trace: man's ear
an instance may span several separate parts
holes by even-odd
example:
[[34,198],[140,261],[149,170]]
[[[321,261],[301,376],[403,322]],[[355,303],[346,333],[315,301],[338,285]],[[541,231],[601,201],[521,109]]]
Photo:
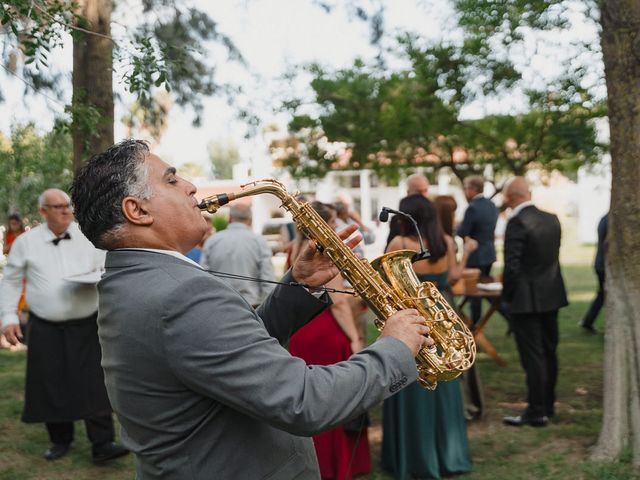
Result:
[[135,197],[127,196],[122,201],[122,211],[125,218],[134,225],[145,226],[150,226],[153,222],[153,218],[146,208],[145,204],[145,200]]

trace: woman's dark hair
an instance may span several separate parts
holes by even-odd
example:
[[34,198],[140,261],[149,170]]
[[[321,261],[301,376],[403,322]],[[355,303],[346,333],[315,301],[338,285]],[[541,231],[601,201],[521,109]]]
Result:
[[[421,235],[431,255],[428,262],[434,263],[441,258],[447,253],[447,246],[443,230],[439,220],[433,203],[420,194],[415,194],[403,198],[400,202],[399,210],[410,215],[416,222]],[[413,224],[405,217],[398,215],[401,229],[402,236],[417,237]]]
[[[334,204],[324,203],[316,200],[311,202],[311,206],[327,224],[336,211]],[[302,245],[307,239],[306,235],[296,226],[296,230],[295,239],[292,245],[291,263],[295,262],[295,258],[299,253]]]
[[7,223],[7,231],[10,231],[10,221],[13,220],[18,222],[20,227],[20,231],[24,233],[25,232],[25,228],[21,217],[18,213],[13,213],[8,216]]
[[438,217],[442,226],[444,233],[452,237],[454,236],[453,230],[454,218],[457,207],[457,203],[453,196],[447,195],[440,195],[435,198],[434,203]]
[[[315,200],[310,203],[311,207],[315,210],[326,223],[329,223],[332,217],[336,212],[336,207],[332,204],[326,203]],[[307,238],[296,226],[296,237],[299,241],[303,240]]]
[[327,224],[331,218],[333,214],[337,212],[337,208],[332,204],[328,204],[315,200],[311,202],[312,208],[319,214]]

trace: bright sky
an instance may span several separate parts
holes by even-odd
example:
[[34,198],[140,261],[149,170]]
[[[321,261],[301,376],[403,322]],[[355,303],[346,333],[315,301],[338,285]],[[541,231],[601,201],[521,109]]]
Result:
[[[368,44],[369,32],[367,23],[348,19],[345,10],[338,8],[331,14],[327,14],[310,0],[195,0],[201,9],[205,9],[218,24],[221,31],[231,37],[245,57],[251,73],[259,77],[259,81],[250,81],[250,75],[236,66],[225,63],[222,56],[217,71],[217,81],[240,80],[251,93],[253,104],[269,122],[285,126],[285,116],[268,116],[283,85],[275,80],[290,67],[305,62],[318,61],[324,65],[336,68],[349,66],[355,57],[372,58],[377,52]],[[194,128],[191,123],[191,114],[174,107],[170,113],[169,128],[155,150],[168,161],[178,166],[188,161],[208,165],[207,143],[212,140],[230,140],[240,146],[242,156],[253,155],[262,148],[243,140],[244,127],[233,119],[233,112],[222,99],[207,99],[202,128]],[[428,38],[436,38],[453,28],[446,0],[389,0],[385,2],[385,27],[388,33],[399,29],[416,32]],[[2,110],[10,114],[0,115],[0,130],[7,132],[12,122],[35,121],[38,126],[44,129],[50,128],[53,116],[52,111],[61,112],[64,103],[48,100],[42,96],[34,97],[25,107],[21,93],[24,87],[18,80],[3,80],[3,91],[6,97]],[[532,66],[531,75],[552,74],[557,61],[548,61],[553,52],[540,51],[535,38],[520,56]],[[467,113],[475,116],[491,110],[517,109],[519,100],[515,98],[508,103],[472,106]],[[71,48],[65,48],[55,52],[51,61],[70,72],[71,60]],[[116,110],[116,140],[123,138],[126,133],[120,121],[125,106],[118,104]],[[574,29],[573,38],[595,37],[595,33],[581,27]],[[117,36],[122,27],[115,24],[112,35]],[[303,91],[306,85],[291,85],[298,91]],[[114,80],[118,81],[117,71]]]
[[[231,37],[245,57],[252,73],[259,74],[260,80],[255,83],[248,83],[248,87],[260,93],[254,96],[255,104],[262,112],[263,117],[284,128],[286,124],[285,116],[270,116],[269,111],[274,105],[272,100],[283,85],[276,79],[288,69],[305,62],[317,61],[322,64],[337,68],[350,66],[357,56],[372,58],[378,52],[369,45],[369,31],[367,23],[349,19],[347,13],[339,8],[329,15],[308,0],[258,0],[238,1],[228,0],[213,2],[203,2],[201,6],[217,21],[223,31]],[[241,147],[241,154],[245,156],[256,155],[254,145],[243,140],[244,127],[232,120],[233,112],[221,98],[207,100],[207,114],[201,129],[192,129],[189,113],[172,115],[171,125],[157,151],[177,164],[188,161],[207,162],[206,144],[213,139],[231,139]],[[439,24],[443,22],[447,9],[429,14],[422,8],[418,10],[413,1],[404,0],[400,2],[389,2],[386,12],[386,26],[390,32],[400,27],[436,36],[442,33]],[[248,76],[233,65],[228,67],[226,72],[221,69],[219,79],[226,79],[225,73],[232,72],[228,79],[232,80]],[[175,146],[183,143],[186,137],[191,145],[188,157],[181,157],[180,149]],[[289,87],[301,90],[300,84]],[[444,8],[446,2],[439,1]]]

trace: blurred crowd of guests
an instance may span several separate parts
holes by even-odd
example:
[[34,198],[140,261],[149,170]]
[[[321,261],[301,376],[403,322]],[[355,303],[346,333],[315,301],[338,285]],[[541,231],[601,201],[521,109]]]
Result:
[[[111,411],[104,387],[95,320],[98,302],[94,289],[65,281],[71,276],[102,268],[101,257],[75,225],[67,194],[53,188],[40,196],[40,210],[44,223],[26,233],[23,222],[17,213],[9,216],[2,249],[8,259],[0,289],[4,347],[25,339],[27,333],[17,314],[30,307],[29,342],[23,422],[44,422],[52,442],[44,457],[52,461],[65,455],[73,440],[73,421],[84,420],[94,462],[101,463],[128,453],[115,443]],[[504,205],[510,208],[504,247],[504,272],[494,278],[503,280],[503,315],[507,318],[519,352],[528,390],[527,407],[520,415],[505,417],[504,424],[544,426],[554,414],[555,386],[557,378],[558,310],[568,303],[559,262],[560,224],[556,216],[535,208],[525,179],[516,176],[503,186]],[[468,204],[461,224],[455,225],[456,200],[450,195],[430,199],[428,178],[416,173],[407,179],[407,195],[399,202],[399,211],[413,218],[415,225],[403,215],[392,216],[385,252],[428,249],[429,257],[412,264],[419,281],[432,282],[453,307],[455,302],[451,289],[467,268],[479,269],[482,280],[493,280],[492,267],[497,258],[493,239],[499,210],[484,194],[484,178],[476,176],[466,178],[462,187]],[[459,380],[440,382],[436,391],[425,390],[416,383],[384,401],[383,414],[382,466],[396,478],[436,478],[469,472],[472,468],[465,421],[482,415],[482,393],[475,369]],[[199,245],[186,255],[207,270],[224,277],[255,308],[273,289],[275,280],[271,249],[263,237],[253,232],[250,206],[240,204],[230,206],[229,227],[219,232],[207,231]],[[361,299],[338,292],[349,289],[349,283],[339,274],[330,284],[332,305],[292,336],[288,349],[311,365],[330,365],[340,363],[367,346],[366,304]],[[344,479],[371,471],[368,431],[369,415],[363,415],[313,438],[323,479]],[[375,241],[375,234],[343,200],[331,204],[313,201],[310,206],[336,231],[356,223],[366,245]],[[595,267],[599,282],[598,294],[580,325],[589,332],[604,301],[604,258],[607,216],[598,227],[599,241]],[[286,268],[294,262],[303,242],[310,241],[298,230],[285,230]],[[470,300],[471,329],[482,315],[482,297]],[[477,391],[469,393],[470,380]]]
[[[478,269],[481,281],[504,280],[504,302],[499,310],[509,323],[509,333],[513,333],[525,375],[528,394],[526,409],[518,415],[505,417],[503,423],[514,426],[544,426],[554,414],[555,388],[557,378],[558,310],[568,303],[559,263],[560,225],[556,216],[539,210],[533,204],[528,186],[523,178],[515,177],[505,184],[503,195],[505,206],[510,209],[506,231],[504,273],[493,276],[492,268],[496,261],[495,232],[499,211],[495,204],[484,195],[484,178],[477,176],[466,177],[463,186],[468,205],[460,225],[455,224],[456,200],[450,195],[429,199],[429,183],[426,177],[416,174],[407,179],[407,196],[400,201],[399,211],[412,216],[416,226],[403,215],[392,216],[385,253],[408,249],[419,252],[423,243],[430,254],[428,259],[415,262],[413,268],[419,280],[432,282],[452,306],[456,306],[450,286],[460,279],[467,268]],[[478,372],[473,368],[460,379],[440,383],[434,392],[413,384],[386,400],[383,409],[382,467],[396,478],[438,478],[469,472],[472,468],[465,421],[481,417],[484,399]],[[290,346],[291,353],[302,358],[310,365],[326,365],[344,360],[364,347],[365,326],[358,316],[366,309],[365,305],[347,307],[349,296],[333,293],[334,305],[293,336]],[[314,440],[323,479],[346,479],[371,471],[368,445],[367,418],[363,417],[317,436]],[[348,206],[339,201],[332,205],[313,201],[313,206],[334,229],[348,223],[357,223],[365,240],[371,233],[357,216],[350,215]],[[469,316],[471,329],[482,316],[482,296],[473,296]],[[290,254],[298,249],[295,243],[305,241],[304,236],[299,233],[291,243]],[[344,279],[337,279],[335,287],[344,287]]]

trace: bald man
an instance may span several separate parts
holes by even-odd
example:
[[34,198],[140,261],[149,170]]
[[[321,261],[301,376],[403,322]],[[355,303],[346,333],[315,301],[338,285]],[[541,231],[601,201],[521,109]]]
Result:
[[60,189],[48,189],[39,198],[39,211],[45,222],[18,237],[12,247],[0,286],[0,306],[5,336],[14,346],[24,336],[16,313],[24,279],[26,279],[26,299],[30,309],[24,410],[21,419],[27,423],[45,423],[51,443],[44,456],[48,460],[55,460],[67,454],[74,437],[74,420],[84,420],[88,437],[91,443],[94,463],[102,463],[127,454],[127,450],[114,443],[114,428],[101,365],[101,353],[97,331],[97,320],[98,299],[95,285],[71,281],[73,277],[102,269],[105,255],[88,241],[74,221],[69,196]]
[[407,196],[415,194],[420,194],[426,197],[428,196],[429,182],[426,176],[417,173],[410,175],[407,179]]
[[555,388],[557,378],[558,310],[568,304],[559,261],[561,234],[560,222],[555,215],[537,209],[532,202],[529,188],[524,178],[515,177],[506,184],[503,194],[505,205],[512,210],[506,229],[504,247],[503,299],[511,315],[511,327],[514,334],[522,365],[525,372],[528,392],[528,406],[521,415],[504,417],[504,423],[513,426],[531,425],[539,427],[547,424],[548,418],[554,416]]

